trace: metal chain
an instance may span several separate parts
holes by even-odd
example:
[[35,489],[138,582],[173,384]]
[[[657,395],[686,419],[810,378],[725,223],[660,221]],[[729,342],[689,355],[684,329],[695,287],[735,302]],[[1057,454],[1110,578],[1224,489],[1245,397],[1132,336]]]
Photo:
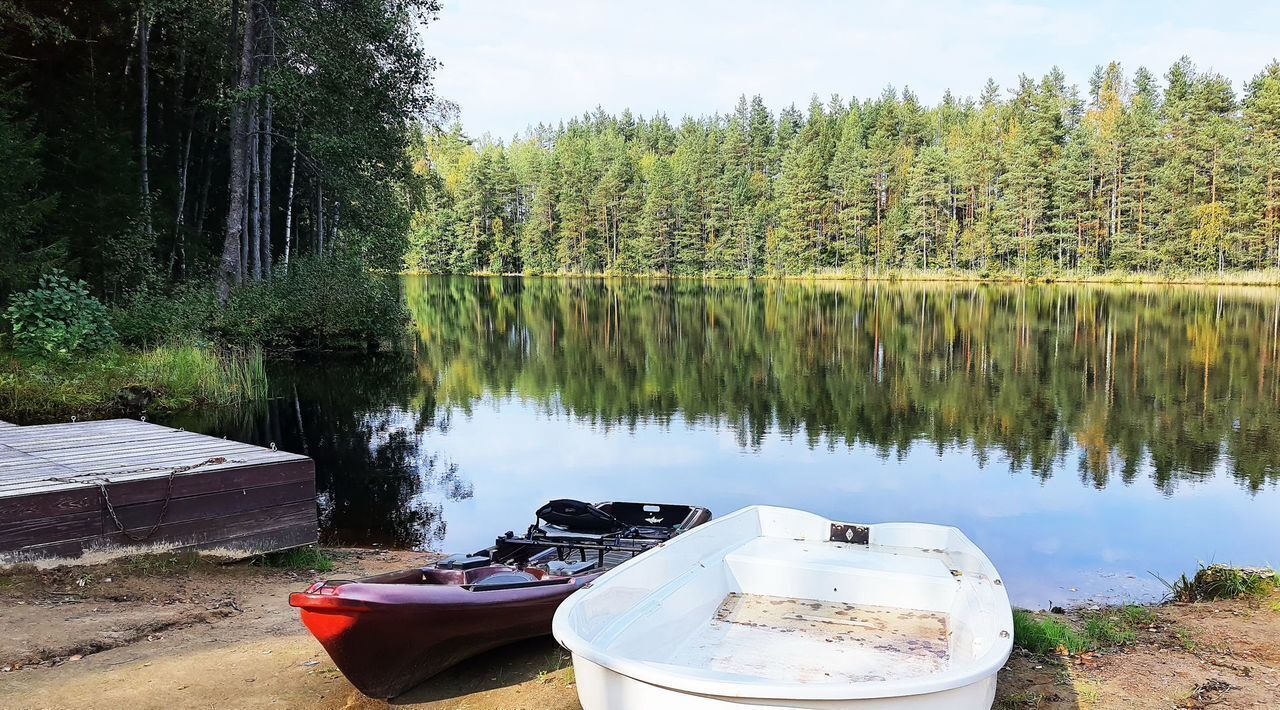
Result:
[[157,520],[146,532],[139,536],[127,530],[119,518],[110,499],[107,486],[112,481],[106,477],[92,481],[79,480],[75,477],[50,477],[47,481],[66,483],[95,483],[99,488],[109,515],[120,532],[127,538],[135,542],[143,542],[152,536],[163,523],[172,499],[174,479],[179,474],[207,465],[214,465],[226,463],[243,463],[243,460],[235,460],[224,457],[212,457],[198,463],[176,467],[144,467],[116,472],[112,475],[124,475],[159,470],[168,470],[166,494]]

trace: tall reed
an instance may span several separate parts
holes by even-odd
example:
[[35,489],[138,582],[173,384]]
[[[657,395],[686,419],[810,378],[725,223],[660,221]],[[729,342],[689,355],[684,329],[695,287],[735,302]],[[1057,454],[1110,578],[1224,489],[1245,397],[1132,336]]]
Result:
[[89,356],[42,359],[0,354],[0,416],[23,420],[106,415],[130,410],[172,411],[201,406],[227,406],[266,398],[268,389],[267,376],[262,351],[258,347],[223,350],[200,344],[173,344],[139,352],[118,349]]

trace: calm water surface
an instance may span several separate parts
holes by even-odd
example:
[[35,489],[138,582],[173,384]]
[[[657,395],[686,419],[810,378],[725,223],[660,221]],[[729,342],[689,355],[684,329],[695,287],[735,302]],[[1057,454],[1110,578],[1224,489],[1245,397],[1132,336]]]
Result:
[[698,503],[722,514],[753,502],[793,506],[845,521],[922,521],[957,525],[990,554],[1020,605],[1152,598],[1162,590],[1150,572],[1173,577],[1203,561],[1280,564],[1280,293],[1275,290],[911,284],[791,284],[489,279],[412,277],[403,283],[415,330],[401,355],[315,357],[271,364],[272,401],[249,408],[182,418],[188,428],[308,454],[317,460],[324,533],[329,541],[453,551],[477,549],[503,531],[524,529],[538,504],[556,497]]

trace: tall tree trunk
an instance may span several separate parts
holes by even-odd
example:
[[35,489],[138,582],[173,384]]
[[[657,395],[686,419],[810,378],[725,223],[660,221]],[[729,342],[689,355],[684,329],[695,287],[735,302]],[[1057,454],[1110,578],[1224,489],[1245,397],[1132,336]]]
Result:
[[264,98],[265,107],[262,122],[263,129],[260,137],[261,153],[261,171],[259,175],[259,210],[261,222],[258,260],[261,265],[263,278],[270,279],[271,257],[271,224],[272,220],[271,205],[271,177],[272,143],[271,131],[272,117],[271,97],[269,95]]
[[[271,276],[272,244],[272,191],[273,129],[273,98],[269,92],[265,97],[265,114],[263,123],[262,144],[261,200],[262,226],[260,260],[264,277],[269,280]],[[270,3],[265,7],[264,24],[267,45],[266,52],[268,68],[274,61],[274,31],[271,14],[274,3]]]
[[283,261],[285,274],[287,274],[290,260],[291,242],[293,230],[292,222],[293,218],[297,157],[297,146],[298,132],[296,129],[293,141],[286,212],[284,242],[284,257]]
[[316,190],[316,195],[317,217],[318,221],[316,231],[317,235],[316,248],[317,255],[323,255],[325,244],[325,231],[323,187],[317,179]]
[[[238,280],[242,265],[240,249],[244,234],[244,227],[246,172],[246,155],[248,126],[241,100],[236,102],[233,107],[231,124],[229,192],[227,226],[220,265],[217,292],[219,302],[225,304],[229,297],[231,288]],[[237,88],[241,91],[247,91],[251,86],[253,78],[255,27],[254,16],[255,0],[250,0],[246,5],[246,16],[241,51],[239,76]]]
[[203,230],[208,204],[208,196],[211,185],[213,172],[213,155],[214,143],[209,140],[209,134],[211,122],[210,118],[206,115],[202,128],[201,170],[202,174],[199,194],[192,217],[194,239],[199,243],[203,234]]
[[153,236],[152,225],[150,183],[149,176],[149,43],[150,24],[146,8],[139,10],[138,33],[138,45],[140,66],[141,108],[140,146],[141,192],[143,219],[145,234],[149,237]]
[[[239,269],[237,278],[239,283],[245,282],[251,275],[249,271],[250,267],[249,256],[249,242],[251,238],[249,215],[251,195],[248,185],[244,185],[245,194],[240,215],[241,226],[240,231],[241,238],[239,244]],[[248,161],[248,156],[245,157],[246,167],[245,173],[247,181],[250,172]]]
[[338,244],[338,217],[342,215],[342,203],[338,202],[333,202],[333,219],[330,223],[329,242],[333,244]]
[[171,272],[175,278],[182,278],[185,271],[185,237],[184,233],[185,211],[188,188],[188,182],[190,155],[195,121],[193,109],[184,146],[182,161],[179,172],[179,191],[176,212],[173,247],[171,259]]
[[250,119],[251,135],[249,141],[250,175],[248,188],[250,192],[249,222],[250,238],[247,245],[248,267],[253,280],[257,281],[262,279],[261,244],[261,157],[258,148],[261,137],[259,114],[257,108],[259,101],[255,99],[250,105]]

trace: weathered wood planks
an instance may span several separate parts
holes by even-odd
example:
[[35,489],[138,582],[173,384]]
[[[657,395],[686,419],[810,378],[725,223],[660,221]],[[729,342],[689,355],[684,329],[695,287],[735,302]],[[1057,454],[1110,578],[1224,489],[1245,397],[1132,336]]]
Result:
[[[307,457],[131,420],[110,420],[24,427],[0,427],[0,561],[52,556],[75,556],[93,550],[143,546],[221,548],[255,553],[316,542],[317,537],[314,463]],[[134,540],[154,528],[154,532],[141,542]]]

